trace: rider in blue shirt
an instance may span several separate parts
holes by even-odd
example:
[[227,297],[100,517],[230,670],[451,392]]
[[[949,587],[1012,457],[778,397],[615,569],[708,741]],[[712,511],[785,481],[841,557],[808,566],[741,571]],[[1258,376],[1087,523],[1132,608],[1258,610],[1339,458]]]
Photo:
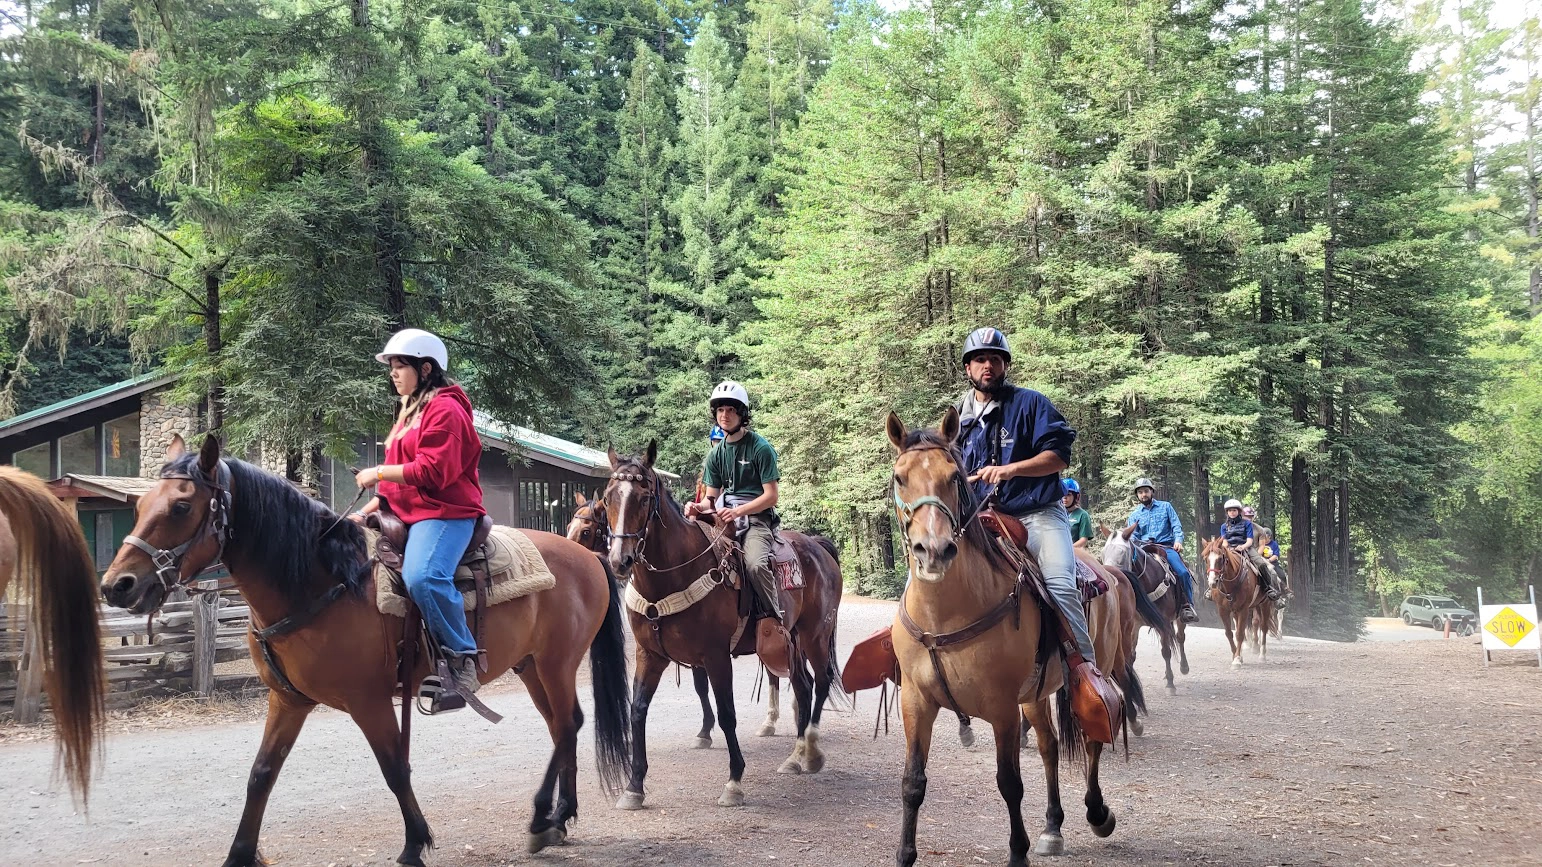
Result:
[[1260,584],[1271,600],[1279,600],[1279,591],[1272,581],[1268,562],[1261,556],[1257,542],[1254,523],[1243,515],[1243,507],[1239,500],[1231,499],[1224,505],[1228,519],[1219,526],[1221,536],[1229,547],[1242,554],[1252,565],[1259,578]]
[[1182,526],[1176,511],[1169,502],[1154,500],[1154,485],[1148,478],[1142,478],[1136,481],[1135,492],[1140,504],[1132,513],[1127,523],[1136,527],[1134,540],[1161,545],[1170,567],[1179,580],[1178,585],[1184,600],[1180,613],[1183,622],[1195,622],[1198,618],[1193,606],[1192,587],[1192,576],[1181,557],[1184,536]]

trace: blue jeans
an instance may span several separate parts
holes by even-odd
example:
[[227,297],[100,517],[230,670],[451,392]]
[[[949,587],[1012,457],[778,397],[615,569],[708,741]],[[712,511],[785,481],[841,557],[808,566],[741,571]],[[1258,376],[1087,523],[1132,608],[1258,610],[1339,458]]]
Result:
[[1074,641],[1085,660],[1096,664],[1095,652],[1088,630],[1081,593],[1076,578],[1076,566],[1069,517],[1062,504],[1058,503],[1015,518],[1026,528],[1028,546],[1040,565],[1049,593],[1074,632]]
[[432,638],[453,654],[473,655],[477,649],[467,622],[462,595],[454,586],[455,569],[466,552],[475,526],[475,519],[426,519],[411,525],[403,558],[403,579],[409,594],[422,613]]
[[1191,574],[1182,560],[1179,553],[1170,548],[1163,548],[1167,561],[1174,573],[1179,579],[1179,589],[1183,592],[1185,604],[1193,605],[1192,589],[1193,580]]

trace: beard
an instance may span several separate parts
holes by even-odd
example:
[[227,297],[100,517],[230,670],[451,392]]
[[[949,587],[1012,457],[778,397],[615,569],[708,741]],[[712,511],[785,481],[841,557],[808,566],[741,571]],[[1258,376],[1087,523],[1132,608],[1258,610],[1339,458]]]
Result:
[[988,384],[983,380],[972,376],[967,377],[974,388],[980,392],[995,397],[1004,391],[1008,386],[1008,378],[1004,375]]

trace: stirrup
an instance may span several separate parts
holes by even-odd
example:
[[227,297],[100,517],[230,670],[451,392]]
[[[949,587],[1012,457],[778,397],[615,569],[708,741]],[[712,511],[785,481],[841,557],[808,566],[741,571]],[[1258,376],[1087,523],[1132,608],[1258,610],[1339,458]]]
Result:
[[[453,679],[441,674],[429,674],[424,677],[420,683],[416,698],[417,710],[424,715],[432,715],[451,712],[463,709],[466,705],[465,697],[453,687]],[[447,679],[452,685],[447,686]]]

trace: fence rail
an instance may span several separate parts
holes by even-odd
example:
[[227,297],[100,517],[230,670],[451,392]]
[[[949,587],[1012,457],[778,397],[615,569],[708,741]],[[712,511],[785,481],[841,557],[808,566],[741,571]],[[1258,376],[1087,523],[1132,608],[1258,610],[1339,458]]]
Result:
[[[109,692],[108,707],[122,707],[149,695],[184,693],[207,695],[218,689],[237,689],[261,685],[253,674],[215,675],[215,664],[249,659],[246,636],[250,620],[250,609],[234,590],[223,593],[208,593],[183,601],[168,602],[152,617],[130,614],[124,609],[101,606],[100,619]],[[0,620],[0,708],[10,706],[17,722],[37,722],[47,701],[41,690],[42,674],[25,602],[6,605]]]

